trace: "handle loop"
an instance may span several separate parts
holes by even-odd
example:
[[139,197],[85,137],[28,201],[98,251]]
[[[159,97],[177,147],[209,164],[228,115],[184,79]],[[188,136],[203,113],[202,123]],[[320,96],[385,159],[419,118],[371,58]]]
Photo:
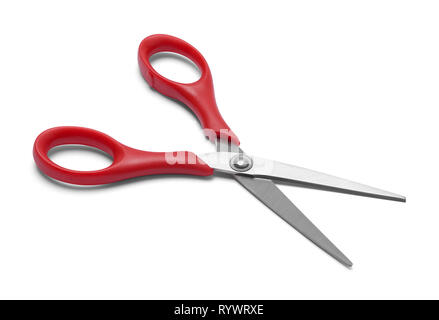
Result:
[[[160,152],[150,152],[138,150],[125,146],[109,136],[101,132],[91,129],[80,127],[65,126],[52,128],[45,131],[40,134],[35,141],[33,151],[34,160],[41,171],[45,174],[54,179],[72,184],[85,185],[93,185],[106,184],[139,176],[159,174],[182,174],[204,176],[212,175],[214,170],[206,164],[194,154],[190,152],[178,152],[180,161],[169,161],[170,153]],[[113,159],[113,163],[106,168],[98,170],[88,171],[81,171],[68,169],[58,165],[48,158],[47,154],[50,149],[58,145],[75,144],[85,145],[97,148],[111,155]]]
[[[169,35],[157,34],[145,38],[140,44],[138,52],[138,59],[141,72],[143,76],[150,86],[162,94],[182,102],[191,108],[201,123],[206,135],[211,139],[228,139],[237,146],[240,141],[225,122],[220,113],[216,104],[212,77],[210,69],[206,61],[200,52],[194,47],[188,43],[178,38]],[[171,52],[181,54],[194,62],[202,73],[200,79],[191,83],[181,83],[173,81],[159,74],[152,66],[150,62],[150,57],[159,52]]]

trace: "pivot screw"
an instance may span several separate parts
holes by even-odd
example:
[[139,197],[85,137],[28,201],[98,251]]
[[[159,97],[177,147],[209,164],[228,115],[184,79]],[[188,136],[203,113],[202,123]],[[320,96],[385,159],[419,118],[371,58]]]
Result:
[[234,170],[239,172],[243,172],[247,171],[252,168],[253,164],[253,162],[251,158],[244,154],[236,154],[230,161],[230,167]]

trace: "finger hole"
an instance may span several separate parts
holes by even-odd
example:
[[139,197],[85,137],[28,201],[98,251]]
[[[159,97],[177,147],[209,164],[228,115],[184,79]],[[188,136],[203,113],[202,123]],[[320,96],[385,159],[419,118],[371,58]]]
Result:
[[84,171],[91,171],[103,169],[109,167],[113,162],[113,158],[107,153],[97,148],[83,145],[60,145],[62,146],[57,146],[49,150],[47,154],[50,160],[58,165],[71,170]]
[[182,55],[176,53],[168,52],[160,52],[155,54],[150,57],[149,61],[156,72],[160,74],[164,77],[173,81],[183,83],[191,83],[195,82],[199,80],[201,76],[201,71],[193,61]]

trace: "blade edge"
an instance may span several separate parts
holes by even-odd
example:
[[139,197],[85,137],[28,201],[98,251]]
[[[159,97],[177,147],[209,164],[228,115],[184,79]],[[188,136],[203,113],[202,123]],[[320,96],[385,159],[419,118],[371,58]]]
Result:
[[218,152],[200,155],[200,157],[217,172],[220,172],[233,175],[246,175],[250,177],[267,179],[295,186],[355,195],[401,202],[407,202],[404,196],[357,182],[321,172],[272,160],[255,157],[251,157],[254,163],[252,168],[245,172],[238,172],[231,169],[229,162],[233,156],[237,155],[237,153],[223,152]]
[[248,176],[234,175],[235,180],[239,183],[264,204],[281,218],[305,237],[329,255],[342,264],[348,267],[352,267],[352,263],[326,236],[299,210],[283,193],[271,180],[257,178],[253,178]]

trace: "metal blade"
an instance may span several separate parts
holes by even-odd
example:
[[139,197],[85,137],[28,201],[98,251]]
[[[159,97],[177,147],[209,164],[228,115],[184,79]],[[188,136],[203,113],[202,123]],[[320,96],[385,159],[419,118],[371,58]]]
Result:
[[271,180],[262,179],[258,178],[254,178],[247,176],[234,175],[235,179],[252,194],[280,217],[308,239],[339,262],[348,267],[353,265],[351,261],[315,226],[276,186]]
[[362,184],[334,176],[304,168],[262,158],[252,157],[253,166],[248,170],[244,172],[238,172],[230,167],[230,161],[240,153],[222,152],[207,154],[201,156],[203,160],[216,170],[230,174],[241,174],[262,178],[287,182],[299,186],[338,192],[364,196],[404,202],[407,200],[404,196]]

